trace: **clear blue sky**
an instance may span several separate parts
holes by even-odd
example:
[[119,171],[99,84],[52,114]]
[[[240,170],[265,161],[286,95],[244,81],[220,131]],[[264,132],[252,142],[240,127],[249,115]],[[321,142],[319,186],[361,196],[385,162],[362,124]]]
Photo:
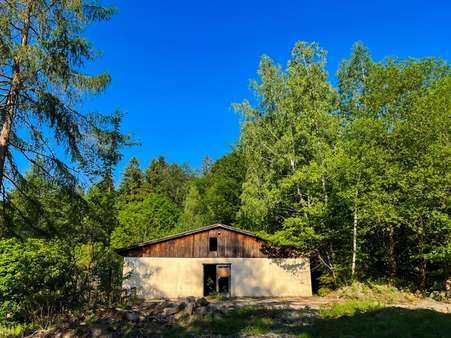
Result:
[[143,167],[148,165],[150,159],[162,154],[170,161],[180,163],[188,162],[198,168],[206,154],[215,159],[228,152],[239,136],[239,116],[232,111],[231,104],[250,96],[248,81],[254,77],[260,56],[266,54],[285,66],[292,47],[297,40],[315,41],[328,51],[328,69],[332,82],[339,62],[348,56],[352,44],[358,40],[365,42],[376,60],[389,56],[414,57],[437,56],[451,60],[451,1],[253,1],[194,1],[157,0],[153,1],[110,1],[118,7],[118,12],[110,22],[95,25],[86,32],[94,45],[103,51],[103,55],[89,70],[108,70],[113,78],[111,86],[100,96],[87,102],[86,109],[109,112],[119,108],[127,113],[123,126],[124,132],[131,132],[143,145],[124,150],[124,158],[117,170],[118,177],[131,156],[138,156]]

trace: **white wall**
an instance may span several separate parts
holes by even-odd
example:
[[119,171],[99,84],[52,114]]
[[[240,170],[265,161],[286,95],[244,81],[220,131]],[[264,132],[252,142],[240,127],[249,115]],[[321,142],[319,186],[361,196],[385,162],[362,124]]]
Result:
[[190,296],[203,297],[203,264],[210,264],[231,263],[231,295],[238,297],[246,296],[253,297],[268,297],[311,296],[311,285],[309,260],[305,258],[171,258],[149,257],[124,257],[124,276],[130,276],[124,282],[124,288],[130,288],[135,287],[139,296],[145,298],[173,298]]

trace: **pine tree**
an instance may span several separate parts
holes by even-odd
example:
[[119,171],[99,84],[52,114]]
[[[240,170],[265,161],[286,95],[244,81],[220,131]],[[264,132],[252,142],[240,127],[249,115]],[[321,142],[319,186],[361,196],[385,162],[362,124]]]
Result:
[[144,175],[141,171],[139,161],[136,157],[132,157],[129,162],[123,173],[119,188],[119,198],[122,203],[127,203],[135,201],[142,201],[144,197],[143,189],[144,179]]

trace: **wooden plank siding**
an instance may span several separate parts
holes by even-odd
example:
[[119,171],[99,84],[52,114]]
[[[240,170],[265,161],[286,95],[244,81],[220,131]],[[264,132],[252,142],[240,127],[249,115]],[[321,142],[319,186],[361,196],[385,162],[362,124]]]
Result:
[[[196,258],[217,257],[260,258],[268,256],[262,252],[264,242],[256,237],[222,228],[215,228],[172,239],[165,240],[157,243],[153,243],[134,248],[123,253],[124,256],[141,257],[189,257]],[[216,237],[218,242],[217,251],[213,252],[209,251],[209,237]]]

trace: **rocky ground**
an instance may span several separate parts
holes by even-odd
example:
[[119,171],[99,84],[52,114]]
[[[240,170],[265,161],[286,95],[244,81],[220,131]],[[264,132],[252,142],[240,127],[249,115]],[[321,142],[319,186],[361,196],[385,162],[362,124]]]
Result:
[[[209,300],[202,298],[189,297],[184,299],[174,300],[158,300],[141,303],[126,307],[101,307],[90,313],[76,316],[69,316],[61,321],[58,325],[47,330],[39,330],[26,336],[31,338],[48,337],[70,338],[75,337],[101,337],[105,338],[130,337],[190,336],[188,329],[193,322],[198,322],[205,318],[213,318],[213,321],[204,322],[204,326],[213,323],[226,316],[221,325],[227,325],[227,313],[247,308],[260,309],[267,311],[273,311],[269,316],[273,320],[288,327],[292,322],[300,323],[307,322],[312,318],[319,316],[319,308],[324,305],[330,304],[341,300],[331,297],[285,298],[264,298],[260,299],[246,298],[218,300]],[[426,298],[414,302],[390,305],[396,307],[410,309],[430,309],[447,314],[451,313],[451,302],[440,302]],[[271,332],[257,337],[283,337],[288,335],[272,333]],[[240,333],[239,337],[255,337],[255,334]],[[204,337],[218,337],[210,334]],[[264,313],[268,316],[268,312]]]

